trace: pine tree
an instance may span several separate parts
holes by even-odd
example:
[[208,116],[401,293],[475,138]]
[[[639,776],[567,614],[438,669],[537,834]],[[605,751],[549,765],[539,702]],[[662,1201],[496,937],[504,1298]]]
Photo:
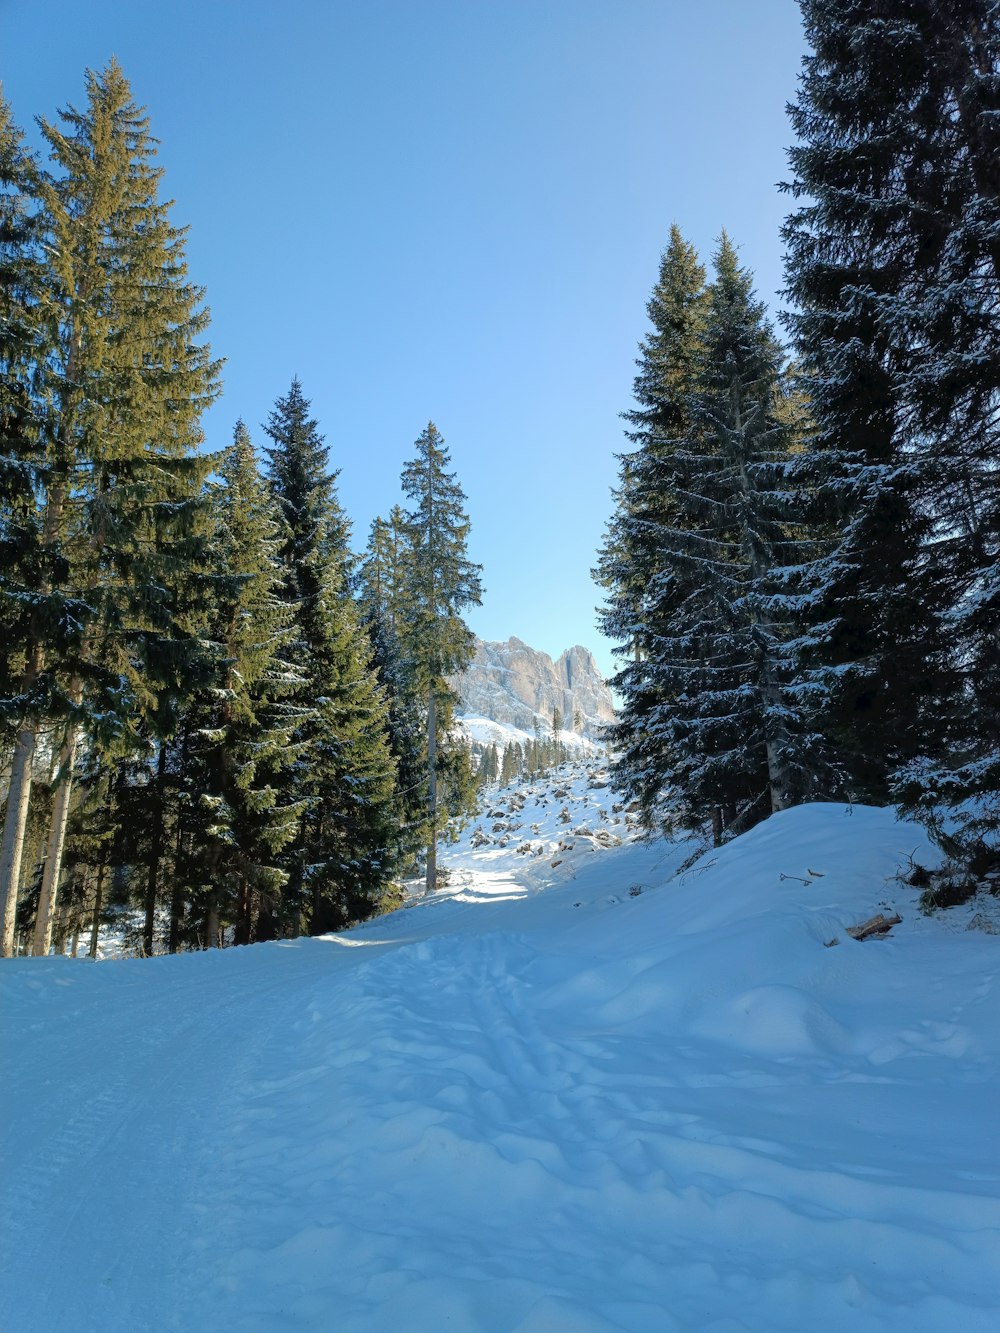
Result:
[[688,400],[700,353],[706,310],[705,270],[675,224],[660,263],[658,280],[646,309],[653,328],[641,343],[633,391],[638,407],[624,414],[633,450],[620,456],[620,484],[616,496],[617,510],[609,525],[594,576],[609,595],[600,617],[601,629],[617,646],[616,653],[640,660],[649,650],[643,639],[645,599],[651,578],[659,571],[658,529],[676,518],[672,442],[682,437],[689,424]]
[[801,144],[792,151],[793,195],[802,201],[787,223],[789,289],[798,306],[793,319],[819,430],[807,464],[840,504],[844,536],[825,565],[807,665],[826,694],[831,730],[848,745],[862,793],[882,797],[894,770],[896,791],[935,822],[945,807],[960,826],[968,816],[967,844],[998,839],[1000,736],[1000,475],[997,470],[1000,375],[1000,14],[993,0],[888,0],[876,8],[859,1],[803,0],[806,34],[812,46],[791,117]]
[[[157,194],[162,171],[154,166],[155,141],[116,61],[99,74],[87,71],[87,107],[62,112],[63,127],[39,121],[56,169],[37,179],[47,257],[45,301],[58,339],[45,364],[44,477],[35,490],[36,573],[25,593],[30,610],[22,637],[20,694],[33,699],[19,737],[0,864],[8,877],[3,891],[16,892],[12,866],[19,856],[35,738],[41,725],[57,726],[60,733],[57,786],[34,943],[35,952],[46,952],[58,885],[74,764],[81,735],[96,745],[109,744],[128,731],[143,689],[143,640],[168,635],[172,608],[162,592],[171,570],[184,562],[208,462],[198,456],[200,412],[217,392],[218,367],[200,338],[208,322],[201,291],[187,280],[183,231],[173,226]],[[55,643],[45,630],[53,622],[65,628]]]
[[453,473],[446,470],[451,458],[435,425],[431,422],[415,443],[416,457],[403,469],[402,487],[411,504],[404,521],[409,550],[404,652],[413,665],[415,686],[425,706],[427,719],[427,802],[428,824],[426,884],[429,892],[436,886],[436,849],[439,826],[438,776],[442,772],[449,788],[449,804],[452,811],[462,807],[471,786],[467,751],[447,740],[456,696],[447,684],[447,677],[460,672],[472,658],[474,638],[460,616],[465,607],[481,604],[480,567],[468,560],[467,545],[470,523],[464,508],[466,498]]
[[515,779],[520,770],[517,748],[515,742],[509,742],[504,748],[501,765],[500,776],[500,785],[505,786]]
[[641,704],[644,728],[635,730],[613,767],[615,783],[651,810],[669,785],[696,821],[711,817],[717,840],[725,823],[735,832],[808,793],[815,775],[815,740],[808,736],[790,690],[792,670],[786,645],[792,637],[797,597],[783,571],[801,565],[801,536],[793,524],[799,497],[784,490],[783,474],[790,452],[790,431],[778,410],[783,357],[732,246],[724,236],[717,254],[700,354],[684,404],[688,425],[684,434],[665,444],[671,460],[672,495],[665,496],[656,530],[658,567],[651,583],[641,636],[648,647]]
[[292,929],[304,923],[312,934],[340,927],[376,912],[388,887],[400,854],[395,801],[396,765],[390,742],[388,708],[374,668],[372,647],[353,596],[354,561],[349,549],[350,529],[336,493],[337,472],[330,473],[328,452],[297,379],[287,395],[278,401],[267,425],[270,484],[281,511],[285,535],[280,552],[286,602],[293,611],[296,639],[291,653],[303,677],[296,699],[312,712],[296,733],[303,757],[294,775],[294,790],[305,805],[298,835],[287,851]]
[[280,866],[280,852],[296,834],[303,805],[288,797],[282,778],[297,758],[293,738],[301,720],[299,710],[288,699],[300,682],[288,658],[293,631],[291,610],[281,595],[282,571],[278,562],[280,531],[270,494],[258,472],[250,437],[241,421],[219,467],[213,542],[215,595],[209,635],[215,651],[217,675],[210,687],[201,690],[183,720],[187,736],[183,766],[185,851],[176,870],[193,904],[193,924],[206,945],[216,945],[223,926],[234,925],[237,944],[255,939],[261,914],[271,921],[280,916],[280,896],[288,875]]
[[499,759],[496,742],[493,742],[484,749],[478,772],[481,785],[485,786],[496,782],[499,774]]
[[[650,718],[663,702],[651,673],[651,598],[655,595],[660,615],[666,612],[661,531],[684,521],[676,497],[681,479],[674,446],[690,428],[690,399],[702,351],[707,301],[704,269],[675,224],[660,263],[658,278],[646,310],[653,328],[641,343],[634,388],[637,407],[625,414],[632,451],[622,454],[615,510],[593,575],[607,593],[606,605],[598,611],[598,623],[624,664],[611,682],[624,701],[610,735],[619,759],[618,773],[628,776],[628,786],[641,793],[650,814],[671,763],[650,726]],[[675,601],[683,601],[682,590],[674,588]]]
[[388,742],[396,767],[395,812],[395,846],[401,866],[413,863],[420,849],[425,820],[423,712],[415,683],[413,665],[407,660],[397,626],[402,624],[407,548],[403,534],[402,510],[395,505],[388,521],[376,518],[371,526],[368,546],[360,568],[359,587],[363,624],[372,645],[372,667],[386,702]]
[[558,707],[554,707],[552,716],[551,731],[551,739],[553,755],[553,762],[557,765],[562,762],[565,757],[561,737],[563,726],[562,712]]

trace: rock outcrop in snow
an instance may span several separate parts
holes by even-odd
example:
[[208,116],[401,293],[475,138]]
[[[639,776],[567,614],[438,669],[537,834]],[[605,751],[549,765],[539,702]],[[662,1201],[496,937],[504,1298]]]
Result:
[[[611,694],[590,651],[578,645],[562,653],[556,661],[513,636],[505,643],[476,640],[475,657],[466,672],[452,682],[460,697],[459,713],[499,722],[532,733],[537,721],[547,730],[550,726],[554,709],[560,709],[565,726],[593,739],[598,736],[603,725],[614,720],[614,707]],[[577,713],[583,721],[579,728],[573,726]]]

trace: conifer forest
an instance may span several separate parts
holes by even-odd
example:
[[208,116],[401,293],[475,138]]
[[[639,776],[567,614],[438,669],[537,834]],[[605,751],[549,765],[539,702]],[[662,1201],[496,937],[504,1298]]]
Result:
[[[463,490],[438,427],[415,422],[412,457],[362,542],[339,500],[336,446],[312,414],[308,383],[276,383],[267,422],[233,421],[229,447],[209,452],[199,422],[221,391],[224,351],[209,344],[209,294],[188,270],[183,198],[172,204],[156,157],[155,110],[141,107],[115,59],[86,73],[84,98],[39,125],[46,152],[32,152],[7,103],[0,102],[0,886],[3,954],[95,953],[102,921],[126,921],[130,950],[142,956],[328,933],[399,906],[405,877],[437,885],[437,849],[452,819],[475,811],[478,789],[559,761],[559,723],[527,753],[474,755],[456,727],[453,679],[469,663],[474,639],[462,615],[484,597]],[[702,830],[717,846],[793,805],[835,801],[894,807],[924,823],[946,857],[937,890],[953,902],[1000,877],[1000,5],[989,0],[800,0],[809,50],[790,112],[783,317],[772,321],[739,254],[739,210],[711,254],[696,254],[678,217],[655,269],[614,495],[594,575],[603,593],[597,624],[618,653],[618,719],[607,731],[613,785],[654,831]]]

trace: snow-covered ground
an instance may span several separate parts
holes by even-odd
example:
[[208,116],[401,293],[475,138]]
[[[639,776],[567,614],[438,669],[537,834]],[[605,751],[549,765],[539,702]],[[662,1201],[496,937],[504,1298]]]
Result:
[[[676,877],[691,846],[636,840],[608,790],[580,778],[501,794],[442,858],[453,874],[447,890],[346,935],[144,961],[15,960],[2,965],[4,1238],[0,1325],[10,1333],[259,1330],[480,1330],[564,1333],[610,1330],[978,1332],[1000,1328],[1000,1029],[996,1020],[1000,937],[967,925],[988,923],[994,900],[928,919],[895,873],[909,854],[931,860],[922,832],[876,809],[810,806],[785,812]],[[892,907],[904,918],[887,938],[856,943],[845,928]]]

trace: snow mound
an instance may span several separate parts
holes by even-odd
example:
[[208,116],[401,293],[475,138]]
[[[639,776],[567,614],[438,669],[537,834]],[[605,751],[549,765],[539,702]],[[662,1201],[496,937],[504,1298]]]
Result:
[[[491,1333],[620,1330],[993,1331],[1000,1315],[1000,1166],[996,1150],[1000,1044],[995,1018],[998,938],[966,926],[983,904],[943,918],[924,918],[897,872],[908,856],[931,857],[922,832],[879,810],[816,805],[787,811],[678,874],[692,846],[644,839],[593,768],[539,785],[489,793],[483,814],[443,856],[452,876],[446,889],[344,935],[148,961],[10,960],[0,971],[4,1033],[4,1325],[20,1333],[54,1330],[483,1330]],[[845,931],[880,910],[903,918],[886,938],[856,942]]]

